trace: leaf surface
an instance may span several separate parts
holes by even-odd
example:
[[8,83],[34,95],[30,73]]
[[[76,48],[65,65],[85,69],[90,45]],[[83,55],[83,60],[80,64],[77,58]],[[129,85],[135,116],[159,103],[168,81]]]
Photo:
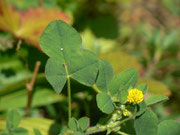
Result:
[[136,116],[138,116],[145,112],[147,107],[146,103],[144,102],[146,101],[143,101],[137,105],[138,107],[137,111]]
[[72,130],[77,131],[79,126],[78,123],[78,122],[75,118],[71,118],[68,123],[69,128]]
[[[19,127],[22,127],[28,130],[29,134],[30,135],[34,135],[34,128],[38,129],[41,133],[43,135],[48,135],[49,133],[49,132],[51,125],[55,122],[53,121],[48,119],[40,118],[23,118],[20,123]],[[4,125],[6,125],[6,121],[4,120],[0,120],[0,131],[3,130],[5,130],[6,126]]]
[[34,131],[35,135],[41,135],[40,131],[38,129],[34,128]]
[[150,79],[141,78],[139,81],[139,84],[144,83],[148,85],[148,93],[152,94],[157,95],[169,96],[171,93],[167,86],[161,82],[156,80]]
[[68,77],[70,77],[83,84],[89,86],[93,85],[95,82],[98,70],[98,65],[99,65],[97,56],[93,53],[87,50],[81,49],[82,43],[81,38],[77,31],[73,28],[64,22],[59,20],[60,21],[52,21],[46,28],[41,36],[40,43],[43,50],[50,58],[47,63],[45,71],[46,77],[57,93],[60,93],[65,84]]
[[106,93],[99,93],[99,95],[98,93],[96,97],[97,103],[97,105],[100,110],[105,113],[108,114],[112,113],[114,109],[113,102],[111,99],[111,97]]
[[158,126],[158,134],[156,135],[179,135],[180,133],[180,123],[177,122],[172,120],[164,120],[166,121],[162,121]]
[[14,134],[12,135],[28,135],[28,131],[26,129],[19,127],[21,128],[17,128],[14,130]]
[[11,109],[8,113],[7,118],[7,122],[6,126],[7,124],[7,129],[9,130],[13,130],[17,128],[21,120],[21,117],[18,111],[14,109],[12,111]]
[[154,95],[152,96],[147,99],[146,99],[145,103],[146,101],[147,106],[148,106],[162,102],[168,100],[168,98],[169,97],[165,96]]
[[143,93],[143,95],[145,95],[148,89],[148,86],[145,84],[142,84],[138,85],[137,89],[141,90]]
[[141,65],[138,61],[138,60],[135,56],[131,55],[128,54],[119,50],[115,50],[117,51],[113,51],[105,53],[100,54],[100,58],[101,58],[108,61],[108,62],[112,64],[114,71],[115,74],[119,74],[118,73],[130,68],[133,68],[137,70],[137,71],[141,71],[142,70],[142,66]]
[[83,117],[79,119],[78,122],[79,126],[82,130],[82,131],[86,130],[89,124],[89,118],[87,117]]
[[136,135],[157,135],[158,122],[158,118],[157,117],[152,111],[148,110],[145,113],[135,119],[134,126],[136,133]]
[[[7,94],[0,98],[0,111],[4,111],[9,109],[10,108],[21,108],[26,107],[27,97],[27,93],[26,89],[22,89],[22,90],[15,92]],[[43,106],[45,105],[58,102],[63,101],[65,100],[65,96],[61,94],[59,95],[55,94],[52,89],[48,89],[40,88],[35,90],[33,97],[32,106],[33,107]]]
[[109,85],[108,90],[113,98],[113,100],[120,101],[122,103],[126,102],[128,93],[128,89],[135,86],[138,80],[139,74],[138,76],[138,72],[134,69],[129,69],[127,70],[126,70],[120,73],[113,78]]
[[99,71],[98,76],[96,82],[97,87],[102,91],[105,91],[103,92],[107,91],[108,86],[113,77],[113,69],[111,65],[111,63],[110,65],[107,61],[103,60],[100,60],[99,63]]

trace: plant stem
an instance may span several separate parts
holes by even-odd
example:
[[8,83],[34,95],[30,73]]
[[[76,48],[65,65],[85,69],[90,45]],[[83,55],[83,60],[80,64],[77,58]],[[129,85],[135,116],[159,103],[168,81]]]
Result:
[[68,96],[68,120],[72,119],[71,118],[71,91],[70,78],[67,66],[66,62],[65,64],[64,64],[67,77],[67,82]]
[[27,83],[26,86],[26,87],[28,91],[28,99],[26,109],[25,115],[28,116],[32,101],[32,93],[34,89],[34,86],[37,75],[40,67],[41,63],[40,61],[37,61],[35,66],[32,78],[31,82]]
[[115,127],[116,127],[122,124],[123,123],[125,123],[127,121],[135,118],[137,110],[137,106],[135,104],[135,107],[134,112],[132,116],[125,119],[124,119],[118,123],[117,123]]
[[102,92],[97,88],[96,84],[95,83],[92,87],[95,92],[100,93]]
[[100,125],[88,128],[85,134],[88,135],[96,133],[103,132],[107,130],[107,127],[105,126],[98,126]]
[[119,131],[118,134],[125,135],[130,135],[123,132]]
[[70,82],[70,78],[69,75],[67,80],[68,94],[68,118],[70,121],[71,117],[71,89]]
[[[98,125],[97,126],[91,127],[87,129],[85,134],[88,135],[92,134],[106,131],[108,127],[107,125],[103,126],[105,125],[102,126]],[[137,110],[137,106],[135,106],[134,112],[132,116],[122,120],[122,121],[117,122],[113,127],[114,128],[115,128],[121,125],[121,124],[126,122],[127,121],[135,118]],[[119,131],[119,133],[121,133],[123,135],[124,135],[128,135],[124,133],[124,134],[123,133],[124,132]]]

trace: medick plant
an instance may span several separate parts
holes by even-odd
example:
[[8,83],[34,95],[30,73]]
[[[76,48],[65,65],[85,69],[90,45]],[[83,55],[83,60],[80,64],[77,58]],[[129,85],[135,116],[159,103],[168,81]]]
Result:
[[[165,96],[152,96],[145,100],[144,97],[148,88],[146,84],[141,84],[137,86],[136,85],[138,81],[139,73],[134,69],[129,69],[118,74],[114,76],[112,67],[107,61],[100,59],[92,52],[83,48],[82,45],[82,40],[80,36],[76,30],[64,22],[59,20],[56,21],[52,21],[46,28],[42,34],[40,40],[40,44],[43,52],[49,56],[45,69],[45,74],[48,81],[52,86],[57,94],[61,92],[65,84],[67,83],[68,99],[68,126],[63,128],[59,134],[60,135],[84,135],[95,134],[101,132],[106,132],[107,135],[111,134],[132,135],[178,135],[180,132],[178,128],[179,124],[175,122],[170,120],[164,121],[159,123],[157,116],[150,110],[146,108],[154,104],[169,99]],[[92,86],[97,92],[96,100],[98,108],[104,113],[108,115],[109,119],[105,125],[98,124],[92,127],[89,124],[89,118],[85,117],[78,119],[72,117],[71,110],[71,78],[82,84],[88,86]]]
[[[6,126],[6,130],[1,133],[0,135],[29,135],[28,132],[28,130],[24,129],[26,128],[20,127],[19,127],[21,120],[21,116],[19,112],[17,110],[13,109],[11,110],[9,110],[7,115]],[[34,129],[34,135],[42,135],[38,129]]]

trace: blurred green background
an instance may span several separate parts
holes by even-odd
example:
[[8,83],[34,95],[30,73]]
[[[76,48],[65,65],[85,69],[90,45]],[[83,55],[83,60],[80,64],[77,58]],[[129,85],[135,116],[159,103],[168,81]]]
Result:
[[[147,96],[152,95],[164,95],[169,96],[169,100],[164,103],[158,104],[151,109],[158,114],[159,120],[172,119],[180,121],[180,48],[180,0],[86,0],[0,0],[0,133],[5,127],[5,119],[8,109],[13,108],[18,108],[24,117],[27,106],[28,94],[26,84],[30,82],[33,75],[35,65],[37,61],[41,62],[40,68],[35,81],[32,98],[32,102],[28,118],[23,119],[21,125],[31,131],[34,126],[44,134],[55,135],[59,132],[61,126],[67,124],[67,117],[68,103],[66,97],[66,87],[60,95],[56,95],[52,88],[46,80],[44,74],[44,69],[47,57],[41,50],[39,44],[39,36],[50,21],[59,19],[63,20],[71,25],[81,34],[83,42],[83,47],[94,51],[99,57],[108,61],[113,65],[116,74],[128,68],[134,68],[138,70],[140,74],[140,79],[139,83],[148,83],[149,89]],[[97,108],[95,98],[96,92],[93,88],[84,86],[72,80],[72,92],[73,101],[72,106],[73,116],[79,118],[83,116],[87,116],[91,118],[91,125],[95,124],[99,121],[104,121],[100,117],[106,118],[106,115],[101,113]]]

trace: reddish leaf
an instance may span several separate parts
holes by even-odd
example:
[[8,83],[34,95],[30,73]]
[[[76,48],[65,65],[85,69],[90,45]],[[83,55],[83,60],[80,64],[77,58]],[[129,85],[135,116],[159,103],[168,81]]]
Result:
[[37,8],[35,9],[31,8],[26,11],[27,12],[18,11],[14,10],[12,6],[8,8],[4,0],[0,0],[0,29],[11,33],[16,37],[20,39],[24,39],[25,41],[40,49],[39,42],[40,36],[45,27],[53,20],[62,20],[68,23],[70,23],[70,17],[68,16],[64,13],[63,12],[56,9],[45,9],[42,7]]

